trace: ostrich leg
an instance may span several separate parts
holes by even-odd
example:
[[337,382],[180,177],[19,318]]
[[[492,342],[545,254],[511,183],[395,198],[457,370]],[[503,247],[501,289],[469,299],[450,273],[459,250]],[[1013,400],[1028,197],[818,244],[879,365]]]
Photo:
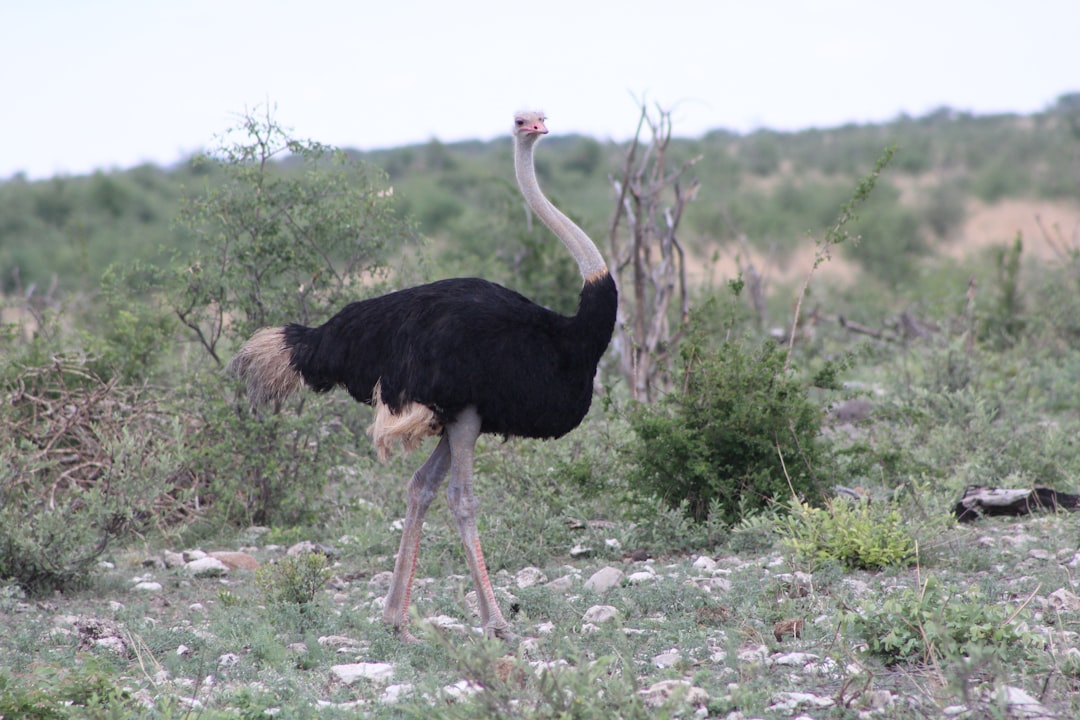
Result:
[[475,443],[480,434],[481,420],[474,407],[468,407],[458,415],[453,424],[447,427],[451,456],[450,479],[447,491],[448,504],[457,525],[464,547],[470,571],[477,593],[482,626],[486,635],[507,639],[514,637],[509,624],[502,616],[496,601],[481,548],[476,522],[478,503],[473,495],[472,476]]
[[449,468],[451,456],[449,438],[444,434],[432,454],[414,474],[407,487],[407,507],[402,536],[395,564],[392,581],[383,609],[383,620],[394,627],[405,641],[417,640],[408,630],[408,611],[422,530],[424,516]]

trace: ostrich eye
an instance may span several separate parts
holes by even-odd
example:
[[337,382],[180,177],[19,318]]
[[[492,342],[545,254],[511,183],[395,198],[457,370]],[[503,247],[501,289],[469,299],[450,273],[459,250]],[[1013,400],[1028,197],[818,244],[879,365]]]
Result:
[[516,118],[515,120],[515,124],[520,127],[521,126],[525,123],[524,119],[520,118]]

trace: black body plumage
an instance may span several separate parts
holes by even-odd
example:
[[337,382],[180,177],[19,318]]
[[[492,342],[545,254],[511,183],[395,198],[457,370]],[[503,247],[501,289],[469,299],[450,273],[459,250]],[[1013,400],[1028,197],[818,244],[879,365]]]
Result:
[[537,305],[519,293],[480,278],[446,279],[349,304],[320,327],[286,326],[284,335],[291,363],[310,388],[323,393],[341,385],[357,400],[371,404],[374,387],[379,382],[381,400],[395,413],[414,402],[430,407],[444,425],[451,422],[463,408],[474,405],[482,421],[481,432],[537,438],[556,438],[577,427],[589,409],[597,365],[611,338],[618,308],[615,282],[607,272],[584,283],[576,315],[564,316]]

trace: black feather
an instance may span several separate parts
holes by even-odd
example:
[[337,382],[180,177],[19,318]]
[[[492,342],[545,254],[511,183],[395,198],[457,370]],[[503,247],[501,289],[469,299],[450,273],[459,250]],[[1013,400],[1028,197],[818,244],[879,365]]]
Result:
[[576,427],[590,408],[596,367],[612,336],[618,297],[614,280],[606,272],[583,286],[576,315],[568,317],[557,314],[498,284],[477,278],[448,279],[349,304],[318,328],[286,325],[285,336],[292,364],[311,388],[322,393],[342,385],[356,400],[371,404],[374,385],[379,381],[382,401],[396,412],[413,401],[431,408],[445,425],[467,406],[475,406],[482,420],[481,432],[540,438],[559,437]]

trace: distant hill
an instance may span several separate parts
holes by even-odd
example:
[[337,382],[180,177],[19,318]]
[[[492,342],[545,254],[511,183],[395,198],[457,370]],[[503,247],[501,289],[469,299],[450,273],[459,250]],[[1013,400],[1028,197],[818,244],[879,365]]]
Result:
[[[694,169],[702,189],[685,216],[683,241],[700,260],[734,255],[734,247],[782,267],[801,252],[807,234],[821,234],[860,176],[868,171],[886,146],[895,144],[899,152],[861,218],[859,230],[867,240],[848,256],[849,261],[892,282],[919,257],[929,253],[959,254],[1013,238],[1018,230],[1033,238],[1042,232],[1034,218],[1076,240],[1080,219],[1080,93],[1063,96],[1047,111],[1030,115],[974,115],[943,108],[921,117],[900,117],[891,122],[784,133],[765,130],[743,135],[721,130],[671,143],[671,163],[702,155]],[[173,225],[184,196],[204,192],[219,180],[207,166],[186,162],[170,168],[150,166],[31,182],[17,177],[0,184],[0,289],[11,294],[57,282],[61,289],[92,290],[109,263],[137,259],[163,263],[172,252],[189,249],[194,241]],[[513,274],[518,230],[525,219],[513,180],[509,138],[487,142],[430,143],[352,155],[386,170],[397,203],[432,241],[436,273],[491,272],[497,277]],[[538,172],[551,197],[597,238],[605,238],[613,201],[609,176],[620,169],[626,147],[579,136],[546,137],[538,156]]]

